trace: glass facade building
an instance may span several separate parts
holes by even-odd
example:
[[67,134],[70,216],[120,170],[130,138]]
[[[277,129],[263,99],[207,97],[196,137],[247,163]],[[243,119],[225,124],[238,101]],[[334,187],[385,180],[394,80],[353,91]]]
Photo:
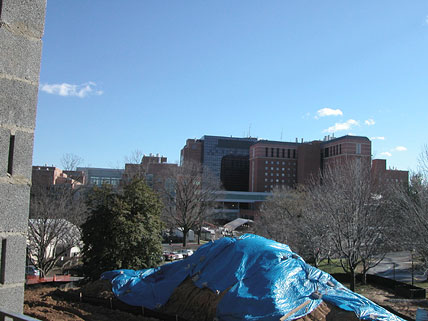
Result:
[[232,155],[237,156],[249,156],[249,149],[251,145],[257,142],[257,138],[236,138],[232,137],[212,136],[204,136],[200,139],[204,141],[203,148],[203,153],[202,162],[204,166],[210,173],[212,175],[220,181],[221,175],[221,168],[222,160],[224,156]]

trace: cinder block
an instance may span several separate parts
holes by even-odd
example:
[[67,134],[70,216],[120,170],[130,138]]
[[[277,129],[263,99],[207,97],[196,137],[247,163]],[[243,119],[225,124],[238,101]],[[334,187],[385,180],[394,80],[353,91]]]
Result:
[[6,183],[0,183],[0,231],[5,232],[26,232],[28,225],[29,210],[30,188],[27,184],[17,185]]
[[16,77],[37,83],[38,83],[41,57],[42,41],[35,39],[34,40],[17,35],[12,33],[2,26],[0,29],[0,73]]
[[31,128],[32,130],[35,126],[36,111],[37,103],[38,90],[37,86],[22,81],[0,78],[0,125],[14,125],[18,127]]
[[32,169],[32,164],[33,146],[34,134],[17,130],[15,133],[15,142],[14,147],[13,162],[12,175],[18,177],[23,177],[31,181]]
[[7,174],[8,159],[9,155],[10,135],[10,130],[0,127],[0,177],[5,177]]
[[26,237],[22,236],[15,235],[6,237],[6,249],[2,249],[2,253],[5,254],[5,267],[3,272],[5,276],[4,283],[5,285],[9,284],[24,283],[25,279],[25,272],[26,250]]
[[23,313],[24,291],[24,286],[20,285],[15,287],[2,287],[0,284],[0,308],[3,308],[11,312],[18,313]]
[[45,16],[46,0],[2,0],[2,7],[0,19],[17,31],[25,34],[30,37],[41,38],[43,34],[44,28]]

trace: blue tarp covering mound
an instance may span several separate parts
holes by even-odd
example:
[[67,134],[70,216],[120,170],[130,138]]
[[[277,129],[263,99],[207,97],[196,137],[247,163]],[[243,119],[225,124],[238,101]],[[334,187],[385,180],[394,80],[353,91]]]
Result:
[[228,290],[217,306],[217,319],[226,321],[247,320],[278,320],[286,315],[285,320],[293,320],[311,313],[323,301],[334,305],[341,309],[354,312],[361,320],[403,320],[367,299],[351,291],[338,282],[330,275],[305,263],[301,257],[291,251],[288,246],[256,235],[247,234],[237,238],[225,238],[203,245],[191,256],[181,261],[167,264],[157,268],[137,271],[131,270],[116,270],[103,273],[102,278],[111,280],[113,293],[122,301],[133,306],[144,306],[151,309],[159,308],[166,303],[176,288],[187,278],[191,277],[195,285],[200,288],[206,287],[214,292]]

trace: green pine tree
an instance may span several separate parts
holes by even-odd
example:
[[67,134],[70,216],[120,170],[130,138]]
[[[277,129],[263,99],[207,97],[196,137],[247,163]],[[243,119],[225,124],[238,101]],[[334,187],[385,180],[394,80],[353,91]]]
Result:
[[84,244],[83,253],[84,271],[87,276],[96,280],[102,272],[117,269],[143,269],[157,266],[160,261],[162,251],[161,238],[162,223],[160,218],[162,203],[154,192],[141,180],[134,180],[125,187],[121,193],[117,193],[108,185],[93,190],[88,197],[89,219],[82,225],[82,240]]

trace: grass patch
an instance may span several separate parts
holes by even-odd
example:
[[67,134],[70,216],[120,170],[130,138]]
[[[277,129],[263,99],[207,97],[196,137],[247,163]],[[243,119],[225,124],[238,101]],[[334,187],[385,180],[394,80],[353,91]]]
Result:
[[338,259],[331,259],[329,264],[328,260],[323,260],[318,267],[321,270],[327,273],[331,274],[340,273],[344,273],[343,269],[340,264],[340,260]]

